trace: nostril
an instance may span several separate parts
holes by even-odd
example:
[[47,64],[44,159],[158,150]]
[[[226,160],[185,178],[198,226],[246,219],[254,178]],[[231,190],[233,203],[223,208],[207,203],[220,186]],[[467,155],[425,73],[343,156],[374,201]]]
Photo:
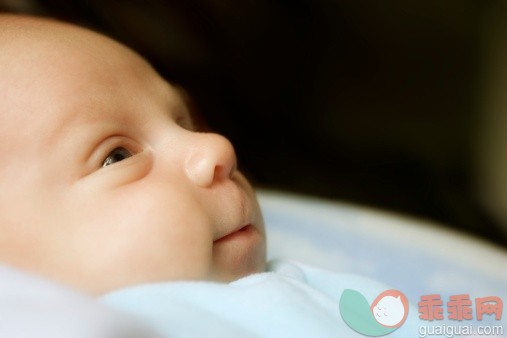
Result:
[[236,169],[236,163],[232,163],[234,164],[231,166],[218,165],[215,167],[214,174],[214,178],[219,180],[232,177],[232,175]]
[[214,177],[216,178],[220,178],[224,175],[225,176],[223,173],[224,171],[224,167],[222,166],[216,166],[214,172]]

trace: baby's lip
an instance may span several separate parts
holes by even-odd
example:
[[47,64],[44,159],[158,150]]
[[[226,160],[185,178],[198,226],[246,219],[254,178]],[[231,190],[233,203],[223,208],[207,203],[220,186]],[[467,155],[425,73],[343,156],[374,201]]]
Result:
[[225,241],[234,237],[235,235],[245,231],[247,231],[254,228],[254,226],[250,223],[248,223],[248,224],[237,227],[231,231],[218,238],[213,241],[214,244]]

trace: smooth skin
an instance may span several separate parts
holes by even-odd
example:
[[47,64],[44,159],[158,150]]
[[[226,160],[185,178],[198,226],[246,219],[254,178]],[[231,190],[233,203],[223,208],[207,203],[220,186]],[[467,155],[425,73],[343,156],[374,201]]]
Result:
[[71,25],[40,18],[0,15],[0,154],[0,262],[43,275],[95,295],[137,284],[176,280],[205,280],[228,282],[265,269],[266,249],[263,220],[253,189],[237,169],[235,152],[229,141],[220,135],[195,131],[190,115],[177,89],[162,79],[146,61],[125,46],[94,32]]

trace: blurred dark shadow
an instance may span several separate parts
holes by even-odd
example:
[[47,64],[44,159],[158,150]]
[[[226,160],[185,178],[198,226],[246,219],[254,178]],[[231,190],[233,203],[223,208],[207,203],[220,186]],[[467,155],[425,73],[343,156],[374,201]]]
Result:
[[126,1],[77,1],[41,0],[37,1],[0,1],[4,9],[52,16],[94,28],[115,38],[132,47],[149,60],[163,76],[186,89],[211,128],[229,137],[236,147],[241,167],[257,185],[359,203],[406,213],[438,221],[502,245],[507,245],[506,237],[493,217],[484,210],[476,196],[473,167],[474,130],[478,112],[478,81],[480,73],[482,15],[494,1],[450,0],[415,0],[393,1],[364,0],[250,1],[215,0],[167,1],[162,0]]

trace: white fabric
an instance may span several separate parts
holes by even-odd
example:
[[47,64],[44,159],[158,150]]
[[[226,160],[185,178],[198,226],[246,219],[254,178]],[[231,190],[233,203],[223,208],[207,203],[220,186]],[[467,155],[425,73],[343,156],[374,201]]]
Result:
[[4,266],[0,266],[0,338],[39,338],[43,337],[60,338],[140,338],[155,337],[155,334],[139,321],[132,317],[112,310],[101,304],[95,299],[74,291],[64,286],[24,272]]
[[258,197],[265,217],[268,242],[268,259],[290,259],[335,272],[356,274],[377,280],[404,292],[410,299],[416,299],[422,295],[435,293],[442,294],[443,298],[453,294],[468,293],[472,296],[483,297],[487,295],[504,295],[507,282],[507,253],[505,249],[497,247],[473,237],[449,230],[438,223],[337,201],[332,201],[304,196],[264,190],[259,192]]
[[[371,303],[377,295],[390,288],[371,279],[358,276],[336,274],[292,262],[276,261],[271,263],[271,272],[262,273],[249,276],[228,284],[222,284],[210,282],[174,282],[151,284],[128,288],[116,291],[103,297],[102,301],[110,306],[138,316],[147,322],[165,337],[208,337],[225,338],[248,337],[283,338],[308,337],[325,338],[348,337],[365,337],[350,328],[342,319],[339,306],[340,297],[345,289],[352,289],[360,292]],[[417,312],[412,308],[405,324],[389,335],[393,338],[417,336]]]

